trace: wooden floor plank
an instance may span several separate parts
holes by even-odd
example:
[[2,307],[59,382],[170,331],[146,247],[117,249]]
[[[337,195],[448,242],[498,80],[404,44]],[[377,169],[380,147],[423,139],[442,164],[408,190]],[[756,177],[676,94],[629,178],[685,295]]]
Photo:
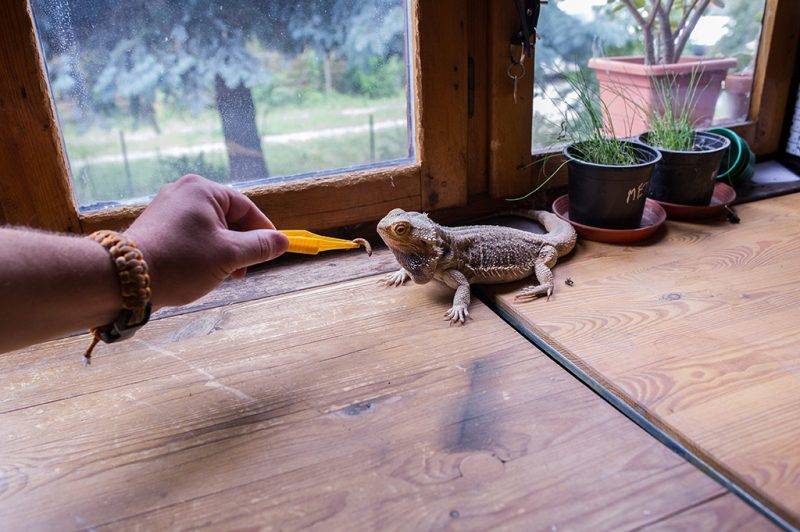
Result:
[[[791,195],[738,206],[741,225],[716,222],[708,224],[670,223],[661,238],[650,245],[623,247],[581,241],[574,255],[556,266],[557,286],[551,301],[514,304],[513,293],[520,285],[491,288],[487,293],[502,311],[543,340],[588,376],[635,410],[789,522],[800,526],[800,387],[800,329],[797,325],[797,310],[800,304],[800,195]],[[567,276],[575,282],[573,288],[563,285]]]
[[773,529],[772,525],[760,515],[741,505],[733,494],[725,494],[703,504],[688,509],[677,514],[643,527],[647,532],[684,532],[690,530],[724,532],[738,532],[742,531],[755,532]]
[[[448,327],[441,317],[451,293],[438,287],[378,288],[376,277],[165,318],[149,324],[133,340],[102,347],[90,368],[82,367],[80,355],[88,337],[72,337],[0,357],[0,520],[6,529],[77,528],[239,528],[269,524],[275,528],[370,529],[488,528],[498,526],[533,529],[617,529],[648,525],[710,503],[726,493],[723,488],[641,430],[527,342],[482,304],[476,303],[469,327]],[[762,522],[756,512],[737,499],[730,499],[737,516]]]

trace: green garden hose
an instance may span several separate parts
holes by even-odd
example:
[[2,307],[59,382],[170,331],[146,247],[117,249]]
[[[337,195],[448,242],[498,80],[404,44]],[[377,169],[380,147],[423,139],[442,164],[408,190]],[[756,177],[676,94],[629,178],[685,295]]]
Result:
[[725,181],[733,185],[749,180],[753,175],[755,168],[755,155],[745,140],[735,132],[726,128],[714,128],[707,131],[729,138],[731,144],[727,154],[722,159],[716,180]]

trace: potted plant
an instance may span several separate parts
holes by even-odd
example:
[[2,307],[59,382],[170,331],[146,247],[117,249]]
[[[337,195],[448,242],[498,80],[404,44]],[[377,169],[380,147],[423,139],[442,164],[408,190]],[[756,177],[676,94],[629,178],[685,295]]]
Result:
[[700,126],[709,125],[728,69],[734,67],[737,63],[735,58],[711,58],[683,55],[690,37],[701,17],[711,5],[723,5],[720,0],[608,0],[608,4],[613,11],[627,10],[633,17],[641,32],[644,48],[644,56],[627,56],[590,59],[588,66],[595,70],[600,86],[600,95],[609,111],[607,115],[608,126],[631,135],[637,135],[647,130],[648,126],[644,117],[630,109],[629,102],[636,102],[636,106],[648,108],[659,102],[656,87],[666,79],[675,79],[673,100],[680,106],[693,72],[699,74],[697,100],[692,107],[692,122]]
[[662,155],[652,175],[649,196],[658,201],[683,205],[709,205],[714,191],[715,181],[723,155],[730,146],[730,139],[711,132],[697,130],[693,121],[693,108],[698,98],[699,89],[696,77],[691,79],[681,104],[674,102],[676,92],[672,84],[665,84],[656,87],[658,102],[649,112],[650,130],[639,137],[641,142],[657,149]]
[[563,115],[562,140],[569,141],[562,152],[568,168],[569,214],[571,220],[589,226],[618,229],[632,229],[640,226],[652,172],[661,155],[657,150],[635,141],[616,138],[613,128],[606,127],[605,120],[608,110],[599,99],[597,89],[579,71],[573,75],[563,76],[575,98]]

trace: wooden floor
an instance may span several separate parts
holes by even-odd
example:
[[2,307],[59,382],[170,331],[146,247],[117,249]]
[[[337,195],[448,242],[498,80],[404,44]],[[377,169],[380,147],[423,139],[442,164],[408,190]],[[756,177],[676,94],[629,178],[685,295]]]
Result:
[[[382,289],[370,278],[160,319],[145,327],[133,340],[99,348],[90,369],[80,364],[87,337],[73,337],[0,357],[0,522],[3,529],[142,528],[238,528],[259,525],[288,530],[309,526],[322,530],[468,528],[507,527],[539,530],[658,529],[759,530],[773,527],[759,514],[646,433],[535,348],[479,302],[473,308],[474,319],[467,328],[448,327],[441,319],[450,299],[450,291],[429,286]],[[599,289],[578,273],[579,286],[531,309],[558,309],[560,302],[582,292],[587,300]],[[778,301],[782,294],[763,295],[755,285],[748,289],[758,301]],[[685,394],[666,401],[677,409],[690,400]],[[778,475],[771,462],[763,462],[767,476]]]
[[[741,225],[669,223],[663,239],[652,246],[622,247],[582,242],[573,256],[556,267],[557,289],[550,301],[515,305],[512,285],[496,289],[498,306],[549,344],[570,362],[697,455],[796,526],[800,525],[800,196],[796,194],[738,206]],[[575,282],[573,288],[564,285],[567,276]]]

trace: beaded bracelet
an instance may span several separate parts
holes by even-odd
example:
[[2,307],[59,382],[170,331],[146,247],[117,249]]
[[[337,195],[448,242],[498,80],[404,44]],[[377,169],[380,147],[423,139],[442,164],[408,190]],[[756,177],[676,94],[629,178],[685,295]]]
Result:
[[109,253],[118,275],[123,308],[114,321],[106,325],[90,329],[93,339],[84,356],[85,363],[90,365],[92,352],[99,341],[111,343],[128,338],[149,321],[151,310],[151,298],[150,279],[147,266],[141,252],[133,241],[123,234],[108,230],[101,230],[90,234],[88,238],[102,245]]

